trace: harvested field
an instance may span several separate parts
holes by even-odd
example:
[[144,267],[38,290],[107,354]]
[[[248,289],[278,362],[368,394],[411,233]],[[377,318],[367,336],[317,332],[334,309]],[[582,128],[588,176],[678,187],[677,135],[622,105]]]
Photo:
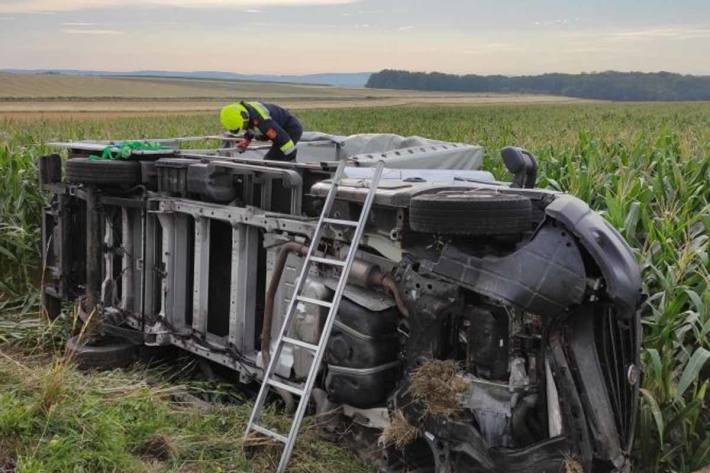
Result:
[[277,102],[293,109],[349,107],[400,106],[419,104],[469,105],[488,104],[582,103],[577,99],[539,95],[501,94],[477,94],[383,90],[283,83],[165,78],[123,77],[88,77],[45,75],[20,75],[0,74],[0,114],[85,112],[94,114],[128,112],[137,113],[214,111],[226,102],[239,99],[258,99]]

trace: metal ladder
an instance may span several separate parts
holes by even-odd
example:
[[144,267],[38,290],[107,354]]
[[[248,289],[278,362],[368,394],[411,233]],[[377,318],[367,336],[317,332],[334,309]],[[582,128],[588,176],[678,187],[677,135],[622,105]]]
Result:
[[[355,221],[329,218],[347,162],[342,160],[333,177],[331,186],[313,236],[291,299],[288,310],[279,334],[274,352],[270,359],[257,399],[249,420],[245,434],[245,439],[253,432],[264,435],[284,444],[277,472],[281,473],[286,470],[309,400],[335,319],[348,278],[370,211],[384,168],[384,161],[379,161],[375,168],[359,219]],[[270,387],[284,390],[301,397],[287,437],[258,424]],[[329,308],[328,314],[318,344],[312,344],[287,336],[298,302]],[[299,385],[283,382],[275,379],[275,369],[278,364],[282,349],[285,344],[303,348],[313,353],[312,363],[305,384]],[[332,301],[325,301],[306,297],[301,294],[312,263],[316,263],[340,267],[341,271]],[[325,224],[354,227],[355,229],[346,259],[342,260],[316,256]],[[263,352],[271,347],[262,347]]]

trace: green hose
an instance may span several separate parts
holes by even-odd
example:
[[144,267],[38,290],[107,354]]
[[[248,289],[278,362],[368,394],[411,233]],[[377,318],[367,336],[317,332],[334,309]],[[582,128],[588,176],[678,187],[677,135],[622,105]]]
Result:
[[106,146],[102,151],[100,155],[90,155],[88,160],[126,160],[131,156],[134,151],[152,151],[171,150],[171,148],[163,146],[162,144],[156,142],[142,141],[125,141]]

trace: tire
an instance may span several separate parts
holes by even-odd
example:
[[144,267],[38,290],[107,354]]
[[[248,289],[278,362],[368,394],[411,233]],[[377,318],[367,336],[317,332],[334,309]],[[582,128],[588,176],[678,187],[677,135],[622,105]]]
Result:
[[66,347],[66,353],[79,369],[86,370],[96,369],[105,370],[126,367],[136,361],[138,352],[136,345],[128,341],[115,337],[106,337],[96,344],[87,344],[79,340],[78,335],[67,340]]
[[506,235],[519,233],[530,230],[532,222],[532,202],[526,197],[514,194],[505,194],[489,191],[447,191],[434,194],[424,194],[412,198],[409,211],[409,224],[411,229],[418,232],[445,234],[482,236],[489,235]]
[[140,183],[140,164],[136,161],[108,160],[91,160],[88,158],[73,158],[66,161],[65,175],[68,182],[78,184],[90,184],[107,186],[126,187],[130,187]]

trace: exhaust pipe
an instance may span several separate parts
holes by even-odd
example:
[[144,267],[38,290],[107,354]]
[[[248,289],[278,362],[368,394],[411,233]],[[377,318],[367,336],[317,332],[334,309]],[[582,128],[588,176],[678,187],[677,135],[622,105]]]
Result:
[[[261,336],[261,350],[264,367],[268,366],[270,359],[270,348],[275,296],[289,255],[294,253],[304,258],[308,252],[309,246],[292,241],[283,245],[277,257],[272,275],[266,294]],[[399,311],[404,317],[408,317],[409,312],[399,292],[396,282],[390,273],[383,272],[378,266],[355,258],[352,265],[348,282],[367,288],[379,287],[392,296]]]

